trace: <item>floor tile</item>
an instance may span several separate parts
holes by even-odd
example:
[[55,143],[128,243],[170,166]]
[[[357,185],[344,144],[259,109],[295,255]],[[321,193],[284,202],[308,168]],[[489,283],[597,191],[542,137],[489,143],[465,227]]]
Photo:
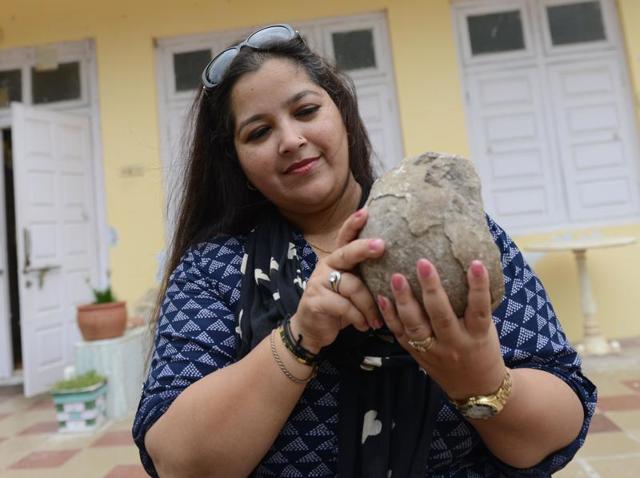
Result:
[[593,417],[590,424],[589,433],[597,433],[606,432],[621,431],[620,427],[605,415],[601,413],[596,413]]
[[633,380],[626,380],[622,382],[625,386],[634,391],[639,392],[640,392],[640,377],[639,379]]
[[49,409],[53,409],[54,405],[53,400],[49,397],[38,400],[28,408],[28,410]]
[[640,467],[640,453],[639,455],[624,457],[617,457],[594,460],[589,461],[589,465],[603,478],[638,478]]
[[640,348],[640,337],[630,337],[626,338],[618,339],[618,341],[622,348],[626,348],[626,349],[634,347],[639,348]]
[[23,412],[18,412],[14,413],[0,421],[0,435],[5,436],[15,435],[19,433],[23,430],[33,425],[43,422],[49,422],[55,420],[55,413],[53,410],[49,411],[41,410],[33,410],[35,411]]
[[17,436],[7,437],[7,439],[0,444],[0,470],[4,469],[19,460],[23,458],[31,452],[37,450],[41,450],[41,447],[47,439],[47,435],[27,435],[25,436]]
[[581,465],[580,462],[582,460],[575,460],[570,462],[567,466],[553,475],[554,478],[595,478],[589,475]]
[[24,435],[46,433],[52,433],[58,431],[58,425],[57,421],[45,421],[47,422],[42,422],[34,424],[26,428],[19,432],[19,435]]
[[623,383],[623,381],[616,377],[599,375],[597,376],[591,375],[589,377],[598,389],[598,394],[599,398],[610,396],[628,395],[632,393],[628,386]]
[[59,467],[80,451],[78,448],[74,450],[58,450],[38,451],[32,452],[28,455],[10,466],[11,469],[38,468],[54,468]]
[[102,478],[110,472],[116,465],[138,465],[140,462],[137,452],[133,447],[111,447],[109,448],[86,448],[76,455],[63,466],[59,469],[66,472],[68,477],[72,477],[85,478],[87,472],[91,470],[91,477]]
[[583,447],[579,453],[581,458],[603,457],[617,455],[623,455],[636,453],[640,453],[640,442],[632,439],[623,432],[604,432],[600,433],[589,434]]
[[116,446],[133,446],[134,444],[131,432],[127,430],[119,430],[117,431],[111,431],[106,433],[93,443],[90,445],[93,447]]
[[0,396],[1,398],[18,396],[22,396],[23,393],[23,389],[22,385],[11,385],[7,386],[4,386],[0,387]]
[[624,395],[604,397],[599,398],[597,407],[601,410],[606,411],[636,410],[640,410],[640,395]]
[[121,419],[112,421],[111,430],[126,430],[131,431],[132,425],[134,418],[134,414],[124,417]]
[[624,431],[633,431],[640,432],[640,413],[637,411],[613,411],[611,412],[607,412],[606,415],[609,419]]
[[104,478],[147,478],[148,474],[146,473],[141,465],[118,465],[111,470]]

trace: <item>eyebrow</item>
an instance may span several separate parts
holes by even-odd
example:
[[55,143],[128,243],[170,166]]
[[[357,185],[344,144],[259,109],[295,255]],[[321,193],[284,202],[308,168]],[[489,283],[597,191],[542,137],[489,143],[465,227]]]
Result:
[[[289,106],[295,103],[303,98],[308,95],[322,96],[321,94],[313,90],[302,90],[287,100],[282,104],[285,106]],[[245,127],[251,123],[261,120],[264,116],[264,114],[260,113],[253,115],[239,124],[238,129],[238,133]]]

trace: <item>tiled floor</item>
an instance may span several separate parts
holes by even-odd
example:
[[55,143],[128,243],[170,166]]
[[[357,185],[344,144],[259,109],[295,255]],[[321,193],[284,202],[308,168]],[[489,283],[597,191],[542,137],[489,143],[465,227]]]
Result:
[[63,434],[57,433],[54,406],[48,395],[42,395],[27,399],[22,397],[22,386],[0,387],[0,478],[135,478],[148,476],[139,464],[138,454],[131,437],[130,431],[132,417],[117,421],[111,421],[104,425],[96,433],[83,433]]
[[[91,434],[58,434],[56,430],[54,407],[49,397],[44,395],[28,399],[21,396],[21,386],[0,387],[0,478],[135,478],[147,476],[139,464],[137,452],[130,435],[131,418],[105,424],[99,431]],[[587,441],[572,463],[554,476],[562,478],[640,478],[640,338],[623,340],[623,353],[618,356],[585,359],[585,372],[598,385],[600,400]]]

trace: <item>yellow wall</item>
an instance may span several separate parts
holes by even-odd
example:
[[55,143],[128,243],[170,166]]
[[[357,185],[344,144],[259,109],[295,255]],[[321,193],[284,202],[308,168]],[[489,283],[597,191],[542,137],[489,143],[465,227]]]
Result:
[[[179,2],[163,0],[110,1],[46,0],[2,0],[0,11],[0,49],[90,38],[96,40],[100,105],[100,116],[109,224],[118,230],[119,242],[110,252],[114,290],[123,298],[135,301],[154,281],[157,252],[163,248],[162,191],[153,39],[283,21],[297,21],[387,10],[405,150],[407,154],[415,154],[428,149],[469,154],[449,0],[349,0],[254,2],[205,1]],[[639,285],[640,246],[594,253],[589,258],[596,298],[602,313],[605,331],[612,336],[640,335],[640,323],[632,291]],[[572,338],[580,338],[580,316],[575,268],[569,253],[546,256],[536,267],[552,297],[559,315]],[[619,0],[636,98],[640,89],[640,7],[637,0]],[[121,176],[122,167],[144,165],[145,176],[129,178]],[[640,224],[622,228],[604,228],[605,233],[621,232],[640,236]],[[517,238],[522,245],[528,243],[540,237]]]
[[640,124],[640,27],[640,2],[636,0],[617,0],[618,9],[620,17],[621,27],[623,32],[626,50],[627,62],[629,66],[630,74],[634,92],[633,93],[634,106],[638,120],[638,124]]

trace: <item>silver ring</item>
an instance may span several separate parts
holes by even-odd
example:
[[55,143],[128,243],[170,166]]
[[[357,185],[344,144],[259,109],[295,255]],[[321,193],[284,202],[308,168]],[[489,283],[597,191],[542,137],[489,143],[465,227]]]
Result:
[[426,352],[432,347],[435,340],[434,336],[432,335],[420,340],[408,340],[408,344],[414,349],[420,352]]
[[332,291],[339,294],[339,287],[341,279],[342,274],[338,271],[334,270],[330,272],[328,279],[329,285]]

